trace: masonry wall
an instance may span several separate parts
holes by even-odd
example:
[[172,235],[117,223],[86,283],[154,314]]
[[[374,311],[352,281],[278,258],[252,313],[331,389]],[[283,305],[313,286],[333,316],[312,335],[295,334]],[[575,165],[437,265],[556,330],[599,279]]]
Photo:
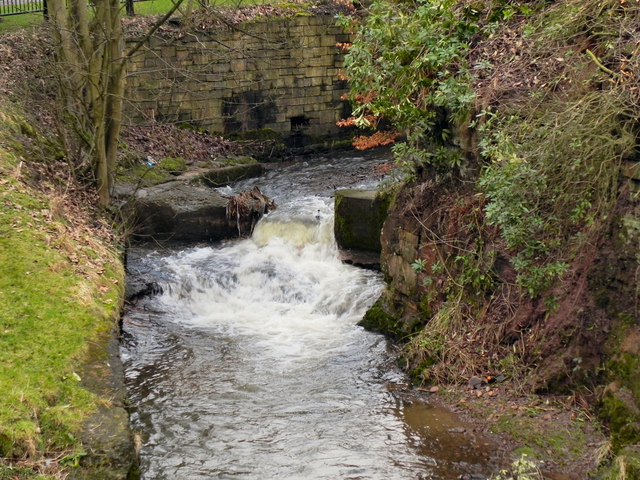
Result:
[[330,135],[337,132],[336,122],[345,115],[346,103],[340,99],[347,90],[346,82],[337,78],[343,55],[335,43],[347,41],[348,37],[336,25],[332,15],[272,18],[240,24],[239,30],[224,28],[205,34],[185,34],[181,37],[156,35],[133,58],[128,69],[127,80],[125,121],[132,124],[159,122],[187,123],[214,132],[232,133],[267,128],[283,134]]

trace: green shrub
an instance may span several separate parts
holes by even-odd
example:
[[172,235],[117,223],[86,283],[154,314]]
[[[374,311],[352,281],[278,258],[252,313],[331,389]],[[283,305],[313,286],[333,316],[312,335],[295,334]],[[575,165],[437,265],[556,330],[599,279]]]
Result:
[[459,160],[459,156],[450,157],[448,151],[436,147],[445,145],[450,138],[449,120],[465,118],[475,97],[467,69],[468,40],[475,29],[473,21],[456,10],[457,0],[421,0],[396,3],[384,0],[377,0],[371,4],[366,18],[360,25],[352,18],[342,17],[341,24],[346,28],[356,29],[357,35],[345,58],[345,73],[349,79],[351,91],[350,97],[355,106],[355,125],[368,127],[382,117],[392,122],[395,127],[406,134],[407,143],[398,145],[395,154],[400,164],[414,168],[424,163],[449,165],[451,161]]
[[567,264],[591,235],[597,231],[608,214],[617,194],[620,161],[635,148],[636,144],[632,128],[634,118],[625,115],[626,105],[625,97],[618,89],[591,92],[573,101],[558,100],[527,109],[527,115],[516,115],[506,118],[493,117],[484,128],[485,136],[481,144],[483,154],[490,162],[483,172],[479,185],[489,199],[485,212],[489,223],[500,227],[507,248],[514,252],[513,264],[518,274],[518,283],[534,297],[545,290],[566,271]]

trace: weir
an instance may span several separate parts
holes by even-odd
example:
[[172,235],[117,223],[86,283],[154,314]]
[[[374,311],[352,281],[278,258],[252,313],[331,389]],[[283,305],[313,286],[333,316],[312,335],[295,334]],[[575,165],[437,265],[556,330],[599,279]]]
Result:
[[142,433],[141,466],[143,479],[277,478],[304,479],[371,479],[460,478],[460,474],[484,478],[497,469],[490,456],[492,445],[484,438],[464,434],[465,427],[447,411],[410,399],[407,378],[395,367],[395,351],[385,338],[356,326],[367,308],[375,301],[382,288],[381,274],[340,263],[333,235],[333,188],[339,186],[372,188],[380,179],[372,175],[375,165],[389,159],[371,156],[328,158],[298,164],[234,186],[239,192],[255,185],[277,201],[279,207],[261,220],[250,239],[228,241],[212,246],[167,250],[131,250],[128,271],[151,279],[164,291],[128,309],[123,319],[124,340],[121,348],[131,406],[132,427]]

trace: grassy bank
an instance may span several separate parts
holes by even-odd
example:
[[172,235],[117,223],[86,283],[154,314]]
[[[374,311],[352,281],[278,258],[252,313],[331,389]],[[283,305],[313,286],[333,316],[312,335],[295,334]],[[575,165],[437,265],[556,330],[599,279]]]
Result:
[[19,139],[29,136],[31,141],[39,140],[23,121],[0,110],[0,272],[0,389],[3,393],[0,403],[0,456],[4,459],[0,465],[0,478],[57,478],[61,471],[72,466],[87,453],[81,439],[83,424],[94,411],[110,402],[85,389],[83,368],[92,341],[102,339],[114,326],[120,308],[125,275],[118,254],[110,245],[113,240],[108,229],[80,205],[74,204],[60,192],[41,183],[36,190],[33,186],[28,162],[22,156]]

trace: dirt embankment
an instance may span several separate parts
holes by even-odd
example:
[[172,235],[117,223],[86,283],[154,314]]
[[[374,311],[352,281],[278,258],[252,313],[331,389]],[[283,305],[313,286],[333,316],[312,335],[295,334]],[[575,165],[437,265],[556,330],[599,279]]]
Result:
[[[482,210],[486,200],[469,179],[449,179],[439,183],[427,174],[425,179],[406,186],[399,193],[384,226],[382,264],[389,287],[377,305],[366,315],[371,327],[410,340],[403,351],[407,369],[426,392],[436,385],[437,395],[457,411],[469,413],[484,424],[484,429],[515,436],[515,443],[505,447],[527,452],[531,449],[555,472],[575,472],[565,478],[585,478],[612,449],[622,449],[633,437],[636,407],[634,367],[637,357],[638,328],[633,318],[638,303],[636,250],[623,246],[632,239],[622,219],[637,210],[624,185],[608,228],[578,253],[560,282],[542,295],[533,299],[516,286],[516,273],[510,262],[512,256],[496,228],[487,224]],[[607,441],[600,428],[613,434]],[[499,376],[499,383],[488,377]]]

